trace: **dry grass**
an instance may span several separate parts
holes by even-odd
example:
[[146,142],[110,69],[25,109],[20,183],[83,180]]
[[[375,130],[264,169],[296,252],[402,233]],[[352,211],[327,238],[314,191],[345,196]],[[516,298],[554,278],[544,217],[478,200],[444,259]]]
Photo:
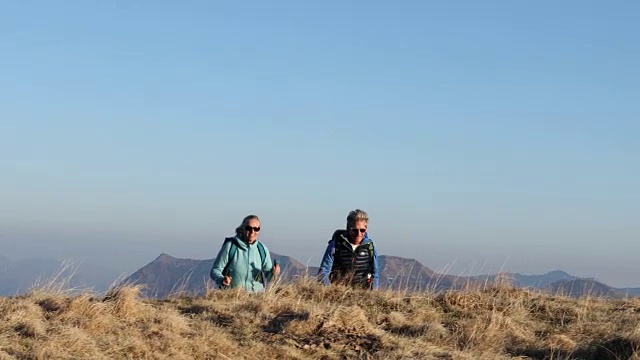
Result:
[[515,289],[502,285],[482,290],[470,290],[437,294],[385,291],[368,292],[339,287],[325,287],[304,279],[298,283],[280,285],[260,294],[250,294],[240,291],[209,291],[205,297],[176,296],[165,300],[140,300],[140,287],[116,288],[104,296],[46,288],[21,296],[0,298],[0,359],[342,359],[615,359],[640,359],[640,352],[634,353],[640,341],[640,300],[610,300],[591,298],[574,299]]

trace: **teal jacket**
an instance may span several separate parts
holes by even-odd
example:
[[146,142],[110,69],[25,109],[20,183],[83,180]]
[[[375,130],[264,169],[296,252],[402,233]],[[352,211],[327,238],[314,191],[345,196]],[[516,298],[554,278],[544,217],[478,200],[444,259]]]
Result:
[[[261,277],[267,281],[273,279],[272,268],[273,266],[269,250],[263,245],[265,252],[265,257],[263,263],[257,246],[259,239],[252,244],[249,244],[235,236],[232,240],[237,248],[233,259],[228,259],[231,246],[231,242],[225,242],[221,248],[215,260],[210,274],[212,279],[220,288],[225,275],[230,275],[232,278],[229,288],[242,288],[250,292],[259,292],[264,291],[265,287],[263,283],[259,281]],[[222,272],[229,261],[230,263],[228,270],[229,274],[222,274]]]

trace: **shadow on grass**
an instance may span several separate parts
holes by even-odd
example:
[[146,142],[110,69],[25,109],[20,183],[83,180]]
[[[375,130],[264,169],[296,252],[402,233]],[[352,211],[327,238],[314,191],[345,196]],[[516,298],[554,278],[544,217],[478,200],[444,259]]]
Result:
[[280,312],[276,317],[271,320],[264,326],[263,331],[274,334],[281,333],[289,322],[296,320],[302,320],[304,321],[309,319],[309,312]]
[[399,336],[410,337],[419,337],[427,333],[429,329],[429,325],[419,325],[415,326],[409,325],[403,325],[401,326],[393,327],[389,328],[389,332]]
[[621,360],[628,359],[633,355],[635,348],[634,343],[628,339],[617,337],[604,341],[595,341],[586,347],[580,348],[574,351],[563,351],[551,349],[508,349],[508,353],[515,356],[525,356],[534,359],[544,360],[557,359],[603,360]]

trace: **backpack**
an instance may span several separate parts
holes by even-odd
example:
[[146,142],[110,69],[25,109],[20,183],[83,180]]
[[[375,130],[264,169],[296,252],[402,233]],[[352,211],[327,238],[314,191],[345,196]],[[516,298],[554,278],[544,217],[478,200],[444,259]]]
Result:
[[[231,244],[228,255],[228,261],[223,270],[222,273],[225,277],[229,274],[228,270],[231,261],[235,255],[237,248],[233,239],[235,238],[225,238],[224,243],[230,242]],[[261,260],[261,269],[264,265],[264,263],[266,256],[266,252],[263,245],[258,240],[257,245]],[[261,272],[260,278],[258,280],[264,284],[264,280]]]

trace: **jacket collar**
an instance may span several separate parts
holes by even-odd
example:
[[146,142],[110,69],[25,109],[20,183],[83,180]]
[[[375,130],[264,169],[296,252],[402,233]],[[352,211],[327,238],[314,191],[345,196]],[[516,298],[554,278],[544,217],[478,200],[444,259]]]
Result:
[[[350,243],[348,234],[347,230],[343,229],[339,229],[334,232],[333,238],[336,239],[343,239],[348,242]],[[364,238],[363,239],[359,245],[365,244],[366,243],[371,242],[371,240],[368,236],[368,232],[365,232]]]
[[252,246],[254,246],[259,242],[258,238],[253,244],[250,244],[245,241],[238,235],[237,235],[233,238],[237,247],[241,248],[241,249],[245,250]]

